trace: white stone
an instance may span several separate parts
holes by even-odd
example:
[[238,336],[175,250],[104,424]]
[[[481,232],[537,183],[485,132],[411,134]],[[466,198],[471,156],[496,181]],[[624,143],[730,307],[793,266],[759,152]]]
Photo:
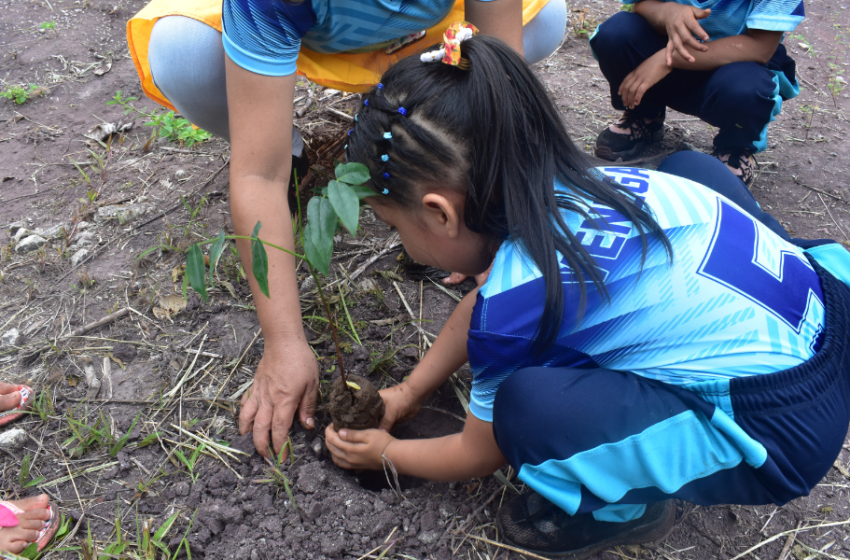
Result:
[[38,235],[31,235],[24,238],[19,242],[16,245],[15,249],[18,254],[23,254],[34,251],[42,247],[47,241],[46,239]]
[[35,233],[45,238],[49,239],[54,238],[58,238],[62,236],[64,232],[68,232],[70,231],[67,224],[59,224],[49,228],[43,229],[37,229]]
[[95,222],[104,222],[114,220],[124,223],[130,222],[149,212],[156,207],[150,203],[144,203],[142,204],[118,205],[103,206],[99,208],[95,217]]
[[9,231],[10,235],[15,235],[15,234],[19,229],[27,227],[26,223],[22,221],[19,221],[9,224]]
[[12,451],[20,449],[28,440],[26,432],[20,428],[12,428],[0,433],[0,448]]
[[15,244],[19,243],[24,237],[35,234],[36,233],[31,230],[23,226],[16,229],[15,233],[12,235],[12,239]]
[[76,267],[90,254],[89,250],[84,248],[80,248],[71,256],[70,260],[72,267]]
[[17,328],[13,328],[3,333],[0,337],[0,346],[17,346],[20,341],[21,336]]

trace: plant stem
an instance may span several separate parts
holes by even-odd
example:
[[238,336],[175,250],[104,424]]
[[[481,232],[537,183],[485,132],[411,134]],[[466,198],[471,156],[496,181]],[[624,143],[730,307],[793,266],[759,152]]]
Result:
[[317,286],[321,299],[322,299],[331,329],[341,376],[343,383],[347,390],[351,391],[346,378],[341,350],[338,338],[337,327],[320,281],[311,264],[306,260],[310,272]]

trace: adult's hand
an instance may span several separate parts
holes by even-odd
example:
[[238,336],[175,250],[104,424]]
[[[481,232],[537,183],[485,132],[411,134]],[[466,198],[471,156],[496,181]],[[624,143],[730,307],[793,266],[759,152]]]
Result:
[[272,348],[268,346],[258,366],[251,389],[243,396],[239,424],[240,433],[244,435],[253,430],[253,441],[259,453],[267,458],[270,454],[270,443],[276,454],[285,445],[296,411],[301,425],[306,429],[315,429],[314,417],[318,384],[318,365],[314,355],[303,338],[276,343]]

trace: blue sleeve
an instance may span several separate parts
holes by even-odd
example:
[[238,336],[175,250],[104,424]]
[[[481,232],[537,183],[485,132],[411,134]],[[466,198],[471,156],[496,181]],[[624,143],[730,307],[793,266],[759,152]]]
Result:
[[238,66],[257,74],[272,76],[286,76],[295,73],[302,38],[317,20],[310,0],[306,0],[299,4],[288,4],[282,0],[224,0],[222,8],[223,46],[226,53]]
[[478,419],[488,422],[493,422],[493,404],[499,385],[513,372],[529,364],[523,363],[526,357],[531,357],[533,341],[525,337],[505,335],[471,329],[469,329],[467,347],[470,366],[473,374],[469,410]]
[[747,18],[746,23],[747,29],[754,29],[770,31],[791,32],[803,21],[805,14],[803,0],[755,0],[752,9]]

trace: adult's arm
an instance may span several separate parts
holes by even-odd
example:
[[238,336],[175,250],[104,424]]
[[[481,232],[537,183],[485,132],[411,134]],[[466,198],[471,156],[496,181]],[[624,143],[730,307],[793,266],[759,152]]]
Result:
[[[226,76],[232,153],[230,172],[230,203],[235,234],[249,236],[258,221],[262,223],[260,238],[291,250],[294,245],[287,195],[291,163],[291,144],[293,105],[296,76],[269,77],[247,71],[226,57]],[[245,396],[240,416],[240,433],[245,434],[253,430],[254,444],[261,455],[269,457],[269,445],[278,453],[285,443],[296,411],[304,428],[312,429],[318,383],[318,364],[304,337],[294,257],[279,250],[268,249],[268,282],[270,299],[261,292],[252,272],[250,240],[237,240],[239,254],[252,291],[265,343],[264,354],[255,373],[254,384]]]
[[481,33],[496,37],[507,43],[519,54],[524,54],[523,43],[522,9],[522,0],[493,0],[489,1],[475,0],[467,0],[465,4],[465,16],[467,20],[478,28]]

